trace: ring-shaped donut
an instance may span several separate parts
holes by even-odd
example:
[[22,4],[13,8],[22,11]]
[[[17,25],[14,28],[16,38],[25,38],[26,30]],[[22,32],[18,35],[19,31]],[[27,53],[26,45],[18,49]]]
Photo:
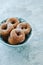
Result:
[[13,29],[10,34],[9,39],[8,37],[8,42],[12,45],[16,45],[24,41],[25,39],[25,35],[23,31],[18,29]]

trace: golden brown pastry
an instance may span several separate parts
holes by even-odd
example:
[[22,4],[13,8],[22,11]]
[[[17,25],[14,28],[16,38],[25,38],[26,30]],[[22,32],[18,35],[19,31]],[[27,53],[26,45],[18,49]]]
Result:
[[25,36],[24,32],[20,29],[13,29],[10,34],[9,38],[8,39],[9,44],[14,45],[16,45],[24,41],[25,40]]
[[17,18],[8,18],[6,22],[10,22],[12,24],[15,29],[17,25],[18,25],[19,21]]
[[14,29],[13,25],[10,23],[4,23],[0,25],[0,35],[5,36],[10,34],[8,33],[10,33],[12,29]]
[[31,28],[29,24],[27,23],[21,22],[23,23],[19,23],[17,26],[17,28],[23,29],[22,30],[26,33],[24,34],[28,34],[30,32]]

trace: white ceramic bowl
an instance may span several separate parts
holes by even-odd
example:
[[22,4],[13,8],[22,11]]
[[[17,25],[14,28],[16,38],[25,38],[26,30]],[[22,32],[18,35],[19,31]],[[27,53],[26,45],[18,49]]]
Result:
[[[29,35],[28,33],[27,37],[26,35],[26,40],[22,43],[18,45],[11,45],[2,40],[1,35],[0,38],[0,43],[8,46],[15,47],[23,46],[24,45],[29,44],[29,42],[32,36],[32,28]],[[18,18],[20,22],[26,22],[24,19],[20,18]],[[5,20],[1,22],[2,24]]]

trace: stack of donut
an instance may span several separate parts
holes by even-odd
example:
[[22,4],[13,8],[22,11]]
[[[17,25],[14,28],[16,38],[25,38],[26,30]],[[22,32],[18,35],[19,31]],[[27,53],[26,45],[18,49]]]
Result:
[[25,39],[25,35],[29,34],[30,30],[31,32],[31,28],[30,24],[23,22],[19,23],[21,22],[17,19],[19,18],[9,18],[5,21],[7,22],[2,23],[0,26],[0,34],[5,41],[9,41],[7,42],[12,45],[16,45],[22,43]]

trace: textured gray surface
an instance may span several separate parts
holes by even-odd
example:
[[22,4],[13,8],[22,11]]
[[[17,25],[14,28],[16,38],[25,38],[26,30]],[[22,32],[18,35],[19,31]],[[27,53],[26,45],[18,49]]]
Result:
[[0,0],[0,22],[5,19],[9,17],[21,17],[27,20],[27,22],[28,20],[31,25],[33,30],[33,35],[31,39],[30,38],[30,42],[28,39],[28,43],[30,43],[25,46],[16,48],[13,47],[9,47],[0,42],[0,65],[43,65],[43,0]]

